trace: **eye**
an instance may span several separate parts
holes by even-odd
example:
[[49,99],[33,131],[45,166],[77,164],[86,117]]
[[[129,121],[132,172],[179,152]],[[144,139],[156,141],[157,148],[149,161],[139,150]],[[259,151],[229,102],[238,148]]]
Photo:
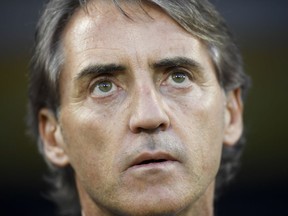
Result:
[[97,81],[92,87],[92,89],[91,91],[93,96],[96,97],[104,97],[112,95],[117,89],[117,87],[112,81],[108,80],[99,80],[101,81]]
[[187,78],[186,74],[179,72],[175,72],[177,73],[173,73],[171,76],[172,80],[176,83],[181,83],[185,82],[186,78]]
[[170,74],[166,82],[166,84],[171,85],[177,88],[184,88],[190,86],[191,82],[190,76],[187,72],[177,71],[170,73]]

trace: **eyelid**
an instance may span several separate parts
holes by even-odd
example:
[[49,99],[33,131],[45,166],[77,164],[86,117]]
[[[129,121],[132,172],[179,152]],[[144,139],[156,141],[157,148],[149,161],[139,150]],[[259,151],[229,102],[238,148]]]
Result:
[[[105,98],[113,95],[113,92],[118,91],[116,90],[120,88],[119,85],[118,86],[117,81],[114,79],[112,74],[106,74],[104,75],[102,74],[93,79],[93,80],[89,86],[89,95],[91,95],[91,97],[99,98]],[[108,93],[107,94],[103,93],[103,95],[94,95],[93,97],[93,93],[95,89],[99,83],[103,82],[105,81],[109,81],[113,84],[116,89],[115,90]]]
[[[161,86],[166,87],[164,88],[168,87],[172,89],[187,89],[191,87],[193,83],[194,80],[193,73],[192,71],[184,67],[178,66],[175,66],[167,68],[166,69],[164,72],[164,78],[162,82],[161,81]],[[175,83],[172,77],[174,73],[181,73],[185,75],[185,81],[182,83]]]
[[110,74],[104,73],[106,74],[100,74],[93,78],[90,83],[88,88],[90,93],[92,93],[92,92],[96,86],[99,82],[108,81],[110,81],[114,83],[115,85],[115,83],[112,79],[111,77],[113,76]]
[[183,73],[188,76],[188,78],[192,81],[196,80],[195,79],[195,77],[192,71],[182,66],[175,66],[168,68],[165,73],[167,77],[166,76],[166,80],[168,79],[170,75],[176,72]]

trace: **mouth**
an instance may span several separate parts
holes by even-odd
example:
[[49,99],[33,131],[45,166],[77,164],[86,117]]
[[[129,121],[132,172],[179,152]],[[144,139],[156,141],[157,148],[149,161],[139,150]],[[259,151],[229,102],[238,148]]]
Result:
[[153,159],[149,160],[145,160],[141,162],[138,164],[135,165],[143,165],[157,163],[162,163],[167,161],[169,160],[163,159],[156,160]]
[[161,152],[151,153],[146,152],[141,154],[133,160],[129,167],[130,168],[151,167],[160,166],[169,163],[173,162],[177,162],[177,158],[176,160],[174,157],[169,154]]

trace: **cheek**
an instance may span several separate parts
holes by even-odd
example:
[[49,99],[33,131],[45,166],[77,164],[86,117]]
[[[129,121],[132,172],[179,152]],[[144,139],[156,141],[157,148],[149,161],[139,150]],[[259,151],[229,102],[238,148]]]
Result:
[[115,148],[112,148],[115,140],[112,131],[111,122],[108,122],[104,115],[97,113],[86,108],[81,108],[76,111],[67,110],[63,110],[62,120],[63,134],[66,145],[66,149],[71,165],[74,169],[79,179],[82,180],[104,181],[103,178],[113,175],[113,170],[111,170]]
[[219,93],[209,94],[204,94],[199,97],[191,97],[181,98],[181,100],[170,102],[170,116],[172,116],[172,121],[175,122],[173,125],[183,130],[184,129],[183,137],[191,135],[195,138],[208,139],[214,139],[218,137],[218,143],[220,137],[222,142],[223,138],[224,126],[224,98],[220,91]]
[[187,146],[188,154],[191,155],[189,163],[193,164],[194,172],[200,173],[208,171],[213,171],[214,174],[217,171],[221,156],[224,132],[224,113],[223,98],[220,92],[209,96],[204,95],[198,98],[183,100],[172,106],[173,113],[177,113],[177,115],[171,113],[174,129],[178,135]]

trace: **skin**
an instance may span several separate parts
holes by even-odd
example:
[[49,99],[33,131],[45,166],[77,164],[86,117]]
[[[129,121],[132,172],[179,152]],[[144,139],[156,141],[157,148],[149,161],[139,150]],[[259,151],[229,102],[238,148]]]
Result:
[[[188,33],[159,9],[151,5],[143,5],[148,15],[134,5],[123,6],[128,12],[133,10],[132,21],[119,12],[117,8],[107,1],[89,2],[88,12],[80,10],[75,13],[68,24],[62,38],[65,61],[60,81],[61,105],[58,120],[49,109],[42,109],[39,114],[39,129],[44,145],[44,149],[47,159],[57,166],[71,165],[75,171],[75,177],[84,215],[90,216],[103,215],[183,215],[206,216],[213,215],[213,198],[215,177],[219,167],[222,145],[234,145],[242,133],[242,108],[239,89],[225,94],[217,80],[214,67],[204,44],[192,35]],[[140,163],[151,159],[164,160],[145,164]]]

